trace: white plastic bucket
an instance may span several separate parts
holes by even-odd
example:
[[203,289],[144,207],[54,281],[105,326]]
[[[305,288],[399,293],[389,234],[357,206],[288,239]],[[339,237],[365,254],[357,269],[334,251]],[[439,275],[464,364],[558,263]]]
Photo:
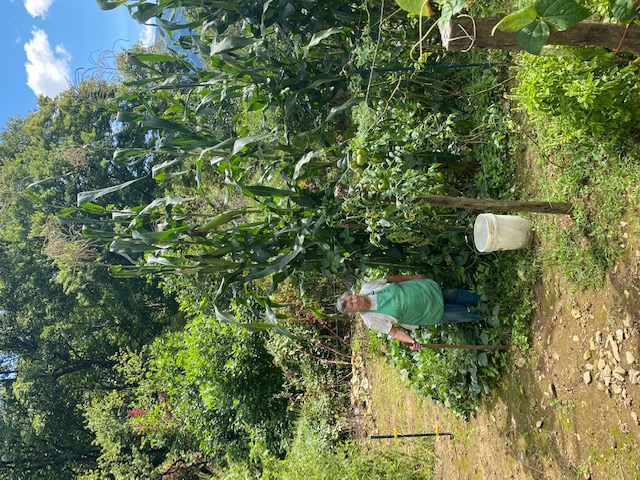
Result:
[[476,249],[480,252],[485,253],[504,250],[516,250],[526,248],[531,243],[531,225],[529,220],[523,217],[506,215],[498,215],[487,213],[478,215],[474,224],[474,241]]

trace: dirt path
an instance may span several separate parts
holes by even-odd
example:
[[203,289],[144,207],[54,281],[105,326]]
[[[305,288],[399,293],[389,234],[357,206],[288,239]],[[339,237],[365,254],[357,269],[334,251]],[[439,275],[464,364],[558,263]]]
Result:
[[[402,432],[421,432],[438,430],[454,432],[455,438],[441,437],[435,440],[435,479],[629,479],[640,478],[640,378],[640,243],[633,233],[625,246],[625,256],[610,270],[603,288],[571,294],[562,273],[547,265],[536,295],[537,310],[531,324],[533,355],[526,358],[514,353],[512,372],[504,372],[502,388],[486,398],[476,415],[466,421],[435,405],[414,396],[401,381],[389,381],[396,373],[382,358],[367,364],[367,388],[372,402],[369,408],[372,417],[367,427],[370,434],[397,429]],[[411,450],[411,440],[388,440],[403,443]]]

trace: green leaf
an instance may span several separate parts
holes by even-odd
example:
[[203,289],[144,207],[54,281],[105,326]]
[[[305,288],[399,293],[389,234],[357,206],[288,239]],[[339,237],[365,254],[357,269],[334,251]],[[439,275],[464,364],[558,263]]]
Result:
[[301,246],[296,246],[292,251],[279,257],[265,268],[255,269],[250,272],[244,278],[244,282],[248,282],[257,279],[266,277],[282,271],[304,250]]
[[255,196],[274,197],[279,197],[296,196],[297,194],[295,191],[280,189],[272,187],[260,185],[252,185],[250,186],[240,186],[243,194],[251,197]]
[[425,16],[430,17],[434,15],[434,12],[429,3],[429,0],[396,0],[399,7],[404,10],[415,15],[421,16]]
[[530,53],[538,55],[541,51],[543,45],[545,44],[549,37],[550,31],[548,24],[543,21],[536,20],[531,23],[515,34],[516,40],[522,49]]
[[636,0],[610,0],[609,5],[610,10],[612,15],[616,18],[623,22],[630,22],[633,18],[635,14],[636,8]]
[[82,230],[82,235],[92,238],[106,240],[113,240],[114,236],[115,236],[114,232],[110,231],[98,230],[92,228],[86,225],[83,225]]
[[530,6],[506,16],[499,22],[494,27],[491,33],[492,36],[498,28],[502,31],[514,33],[521,30],[534,21],[537,17],[537,12],[533,6]]
[[96,199],[103,196],[123,189],[129,186],[146,178],[146,176],[140,178],[129,181],[122,184],[117,185],[97,190],[83,192],[77,193],[77,205],[80,206],[88,202],[92,202]]
[[127,54],[126,57],[127,63],[133,66],[138,67],[145,70],[150,70],[156,73],[161,73],[156,69],[142,61],[137,55],[131,54]]
[[203,225],[197,228],[194,232],[201,233],[208,233],[222,225],[227,223],[247,213],[249,210],[241,209],[224,212],[213,217]]
[[337,107],[333,107],[324,122],[328,122],[340,114],[356,105],[360,104],[364,101],[364,97],[353,97],[343,104]]
[[308,54],[310,48],[319,44],[323,40],[328,37],[337,33],[341,33],[345,31],[345,28],[341,27],[333,27],[328,29],[320,31],[314,34],[311,39],[308,45],[303,48],[303,53],[304,51],[303,57],[306,58]]
[[129,0],[96,0],[99,9],[104,10],[111,10],[120,6],[126,3]]
[[274,311],[273,310],[269,305],[265,305],[265,319],[268,323],[273,324],[277,324],[276,316]]
[[146,258],[148,264],[158,264],[173,267],[191,266],[191,262],[186,259],[181,257],[167,256],[157,255],[149,253]]
[[324,319],[330,318],[330,316],[326,314],[321,310],[318,308],[310,306],[305,307],[310,310],[316,317]]
[[148,22],[151,19],[162,14],[165,8],[164,1],[159,5],[148,2],[141,2],[139,1],[135,3],[137,10],[133,11],[130,10],[132,15],[139,23],[144,24]]
[[156,247],[146,244],[135,241],[131,239],[115,239],[109,246],[109,251],[113,253],[117,253],[122,255],[126,254],[141,253],[155,251]]
[[242,48],[255,43],[256,42],[254,39],[242,37],[227,37],[220,42],[216,42],[211,44],[211,49],[210,51],[211,55],[223,53],[228,52]]
[[167,160],[162,163],[158,165],[154,165],[152,168],[152,178],[157,180],[161,180],[158,178],[160,172],[166,168],[176,164],[181,163],[184,159],[186,155],[181,155],[177,157],[170,160]]
[[536,11],[543,21],[547,23],[549,27],[555,30],[565,30],[584,20],[590,16],[590,11],[573,0],[537,0],[534,5]]
[[99,214],[103,214],[107,211],[105,208],[97,204],[90,202],[86,202],[81,205],[81,208],[85,211],[89,213],[96,214],[101,215]]
[[263,322],[258,322],[242,323],[237,320],[236,317],[229,313],[219,311],[218,306],[214,306],[216,314],[217,319],[222,322],[236,325],[244,328],[252,332],[255,332],[265,330],[273,329],[277,326],[271,323]]
[[[97,220],[90,218],[85,218],[65,216],[57,216],[56,218],[58,222],[62,225],[90,224],[95,224]],[[100,220],[99,223],[107,224],[111,224],[116,223],[112,220],[108,219],[106,220]],[[113,238],[113,232],[110,237]]]
[[63,217],[67,217],[77,211],[77,207],[67,207],[58,211],[56,215],[59,218]]
[[142,122],[144,126],[155,129],[170,130],[188,134],[190,133],[193,134],[193,130],[187,127],[187,126],[158,117],[154,116],[144,116]]
[[300,175],[302,168],[314,158],[322,155],[325,151],[322,149],[317,151],[308,152],[304,155],[302,159],[297,162],[294,168],[293,180],[296,180]]
[[221,268],[226,270],[236,268],[242,265],[238,263],[234,262],[206,255],[206,256],[187,255],[186,258],[189,260]]
[[160,181],[166,180],[168,179],[177,178],[185,175],[191,172],[189,171],[181,171],[179,172],[172,172],[170,173],[166,172],[157,174],[154,178],[155,180]]
[[251,144],[255,143],[271,136],[268,134],[262,134],[260,135],[252,135],[237,139],[233,144],[233,148],[230,155],[234,155],[240,152],[245,147]]
[[[178,197],[170,196],[165,197],[157,198],[144,207],[139,210],[137,210],[140,206],[136,208],[137,215],[142,216],[147,214],[159,207],[172,207],[193,200],[193,197],[189,198]],[[129,216],[128,212],[126,215]]]
[[308,45],[310,47],[317,45],[324,39],[334,34],[344,32],[346,28],[340,27],[334,27],[314,33]]
[[[133,112],[119,111],[116,117],[116,122],[127,123],[131,123],[139,121],[143,118],[142,114]],[[148,82],[148,79],[145,79],[145,82]]]
[[40,196],[35,193],[31,188],[25,188],[24,192],[25,192],[26,195],[37,203],[42,205],[45,203]]
[[141,277],[156,270],[155,267],[152,271],[148,271],[140,267],[132,268],[128,268],[124,266],[120,265],[117,265],[109,267],[109,274],[115,278],[136,278]]
[[455,16],[462,12],[466,7],[464,0],[446,0],[442,5],[440,15],[437,22],[440,29],[444,28],[451,20]]
[[184,226],[179,228],[171,229],[166,231],[152,232],[148,232],[136,230],[131,230],[132,237],[134,240],[142,242],[149,245],[152,245],[156,243],[160,243],[173,242],[179,238],[179,232],[183,231],[188,227]]
[[149,153],[149,151],[145,149],[139,148],[119,148],[114,151],[113,157],[114,161],[125,158],[131,157],[135,157],[145,155]]
[[477,355],[477,362],[479,366],[481,366],[486,367],[488,364],[488,360],[487,353],[485,352],[479,352]]

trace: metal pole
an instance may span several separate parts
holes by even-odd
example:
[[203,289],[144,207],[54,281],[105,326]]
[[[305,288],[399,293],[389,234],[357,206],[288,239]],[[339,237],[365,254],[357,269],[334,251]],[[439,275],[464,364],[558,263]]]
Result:
[[446,64],[426,65],[419,68],[410,66],[408,67],[375,67],[371,69],[360,69],[347,71],[347,75],[360,74],[367,74],[372,72],[379,73],[383,72],[406,71],[420,71],[425,70],[448,69],[456,69],[472,67],[482,67],[486,69],[492,66],[491,61],[485,61],[480,63],[456,64]]
[[443,436],[449,436],[453,437],[455,435],[452,433],[419,433],[415,434],[405,434],[383,435],[371,435],[369,439],[380,439],[399,438],[422,437],[429,437],[436,436],[434,437]]

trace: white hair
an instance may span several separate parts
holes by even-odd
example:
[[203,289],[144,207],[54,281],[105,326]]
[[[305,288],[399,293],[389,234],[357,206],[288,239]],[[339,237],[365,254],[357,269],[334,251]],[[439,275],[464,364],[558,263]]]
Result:
[[335,307],[337,311],[344,314],[352,314],[352,312],[347,311],[346,306],[346,298],[352,295],[353,294],[349,292],[345,292],[337,299]]

